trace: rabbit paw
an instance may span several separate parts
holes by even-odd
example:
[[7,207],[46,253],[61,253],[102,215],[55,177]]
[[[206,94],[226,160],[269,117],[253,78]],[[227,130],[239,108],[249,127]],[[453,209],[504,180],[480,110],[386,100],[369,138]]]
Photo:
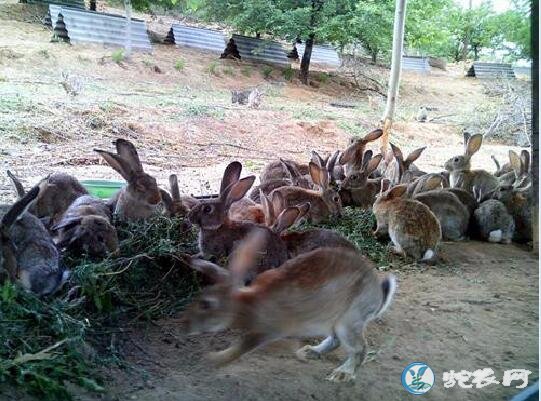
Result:
[[310,345],[306,345],[298,350],[296,352],[297,357],[302,360],[313,360],[320,359],[321,356],[320,353],[315,350],[314,351],[314,347]]
[[354,380],[355,378],[355,374],[348,370],[340,367],[334,370],[326,379],[333,382],[340,383],[349,382]]

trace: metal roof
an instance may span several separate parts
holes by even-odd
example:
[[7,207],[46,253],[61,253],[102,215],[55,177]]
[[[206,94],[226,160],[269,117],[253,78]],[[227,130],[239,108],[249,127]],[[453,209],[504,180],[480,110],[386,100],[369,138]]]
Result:
[[467,76],[472,77],[476,77],[482,79],[508,78],[513,79],[515,78],[515,74],[511,65],[511,64],[498,63],[494,63],[474,62],[468,71]]
[[[61,7],[59,11],[54,5],[49,5],[51,19],[56,21],[53,26],[54,32],[58,37],[66,39],[73,43],[95,43],[120,47],[124,47],[125,44],[126,20],[124,16],[86,11],[65,7]],[[141,20],[132,18],[131,29],[131,45],[134,50],[151,51],[152,49],[145,22]]]
[[241,59],[244,60],[274,64],[285,66],[289,66],[291,65],[287,57],[287,55],[281,44],[276,42],[260,39],[238,35],[233,35],[233,39],[241,56]]
[[180,24],[173,24],[165,40],[166,43],[174,43],[178,46],[182,46],[204,50],[217,53],[221,53],[224,51],[226,44],[226,37],[222,32],[214,30],[202,28],[192,27]]
[[[314,45],[312,49],[311,63],[319,64],[334,67],[341,67],[341,62],[340,57],[334,48],[328,45]],[[305,50],[305,44],[296,44],[297,50],[299,54],[301,60]]]
[[429,64],[428,57],[416,56],[409,56],[403,55],[402,60],[401,69],[406,70],[413,71],[421,73],[429,73],[431,69]]

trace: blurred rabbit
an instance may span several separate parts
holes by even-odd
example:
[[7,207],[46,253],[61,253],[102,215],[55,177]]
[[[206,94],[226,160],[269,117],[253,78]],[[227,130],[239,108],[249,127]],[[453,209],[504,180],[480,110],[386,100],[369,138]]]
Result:
[[156,179],[143,171],[143,167],[135,147],[132,143],[124,139],[119,138],[115,142],[117,153],[96,149],[94,150],[102,156],[104,160],[128,182],[128,185],[122,188],[110,201],[115,215],[118,215],[121,220],[136,220],[148,218],[157,212],[157,206],[162,200],[160,191],[157,185]]
[[182,318],[183,328],[190,334],[221,331],[228,328],[242,330],[244,334],[239,342],[222,351],[212,354],[210,358],[220,365],[230,363],[244,354],[275,340],[288,337],[328,336],[317,346],[306,346],[297,351],[297,355],[302,359],[315,358],[342,345],[348,352],[348,359],[330,374],[327,379],[336,382],[347,382],[355,379],[357,371],[367,355],[367,343],[363,333],[368,323],[379,316],[389,307],[396,289],[396,278],[389,274],[380,279],[372,262],[357,252],[340,248],[320,248],[292,259],[277,268],[260,274],[249,287],[242,287],[243,278],[247,270],[258,264],[256,258],[262,251],[265,238],[260,232],[253,232],[241,244],[231,259],[229,265],[230,275],[225,270],[206,262],[193,261],[192,267],[203,272],[214,271],[213,276],[219,279],[218,284],[203,290],[201,296],[188,307]]

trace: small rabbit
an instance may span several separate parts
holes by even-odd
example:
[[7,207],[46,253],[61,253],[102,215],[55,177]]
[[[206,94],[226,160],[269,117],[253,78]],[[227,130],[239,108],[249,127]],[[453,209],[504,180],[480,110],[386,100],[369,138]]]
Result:
[[[38,196],[29,207],[29,212],[35,215],[43,221],[48,226],[55,224],[61,217],[74,200],[83,195],[88,195],[88,191],[82,186],[76,178],[64,173],[53,173],[44,178],[37,184],[40,188]],[[25,191],[23,186],[19,180],[9,170],[7,173],[13,183],[19,198],[23,196]]]
[[362,166],[362,160],[364,153],[367,144],[379,138],[383,135],[383,130],[377,129],[366,135],[362,138],[357,139],[353,138],[352,142],[348,148],[341,154],[338,161],[340,165],[344,165],[345,173],[347,175],[353,170],[359,170]]
[[525,187],[515,187],[507,185],[500,185],[494,194],[494,198],[503,203],[513,218],[515,223],[515,229],[513,237],[513,240],[520,243],[523,243],[531,241],[533,237],[533,210],[534,198],[533,196],[532,183]]
[[371,208],[381,187],[381,178],[369,179],[371,175],[377,168],[382,159],[382,155],[378,155],[372,157],[373,153],[371,149],[364,152],[362,163],[359,169],[352,168],[340,185],[339,192],[343,205],[352,206],[357,206],[366,209]]
[[251,108],[259,108],[263,94],[256,88],[250,90],[245,90],[241,91],[233,90],[231,92],[231,100],[232,104],[247,105]]
[[115,142],[117,153],[96,149],[94,150],[103,157],[105,161],[127,181],[128,185],[120,190],[110,202],[115,214],[122,220],[136,220],[148,218],[157,212],[158,205],[162,200],[160,191],[155,178],[144,172],[135,146],[130,142],[124,139],[119,138]]
[[50,235],[38,217],[25,211],[28,206],[39,194],[40,188],[36,186],[20,199],[3,218],[1,223],[2,243],[2,252],[8,265],[7,269],[13,274],[13,263],[16,262],[16,276],[23,287],[39,296],[51,295],[60,289],[69,277],[69,271],[63,269],[60,265],[60,258],[59,253]]
[[490,242],[509,244],[513,237],[515,229],[515,223],[513,218],[505,206],[501,201],[494,199],[482,200],[486,198],[480,188],[474,187],[474,194],[479,204],[478,208],[474,212],[477,225],[481,238]]
[[483,137],[480,133],[472,136],[468,133],[464,131],[464,138],[465,150],[464,155],[458,155],[446,161],[445,168],[450,174],[450,186],[462,188],[470,192],[472,191],[474,186],[480,189],[483,193],[487,193],[495,189],[499,183],[496,177],[484,170],[471,170],[471,157],[481,148]]
[[163,190],[159,190],[161,191],[162,200],[165,206],[167,212],[170,217],[177,216],[183,217],[187,215],[190,209],[199,203],[198,199],[188,196],[181,196],[180,193],[177,176],[175,174],[171,174],[169,177],[170,190],[171,194],[170,194]]
[[[229,209],[233,203],[243,198],[255,180],[255,176],[249,176],[239,180],[242,168],[241,163],[234,161],[226,167],[222,180],[218,199],[203,200],[189,211],[188,217],[191,223],[199,226],[199,243],[200,255],[206,258],[214,257],[219,258],[229,256],[238,242],[245,238],[252,229],[258,225],[244,221],[234,221],[229,218]],[[271,229],[266,229],[268,240],[268,246],[265,257],[261,260],[261,266],[267,268],[277,267],[287,259],[287,250],[285,245]]]
[[312,151],[311,161],[317,164],[322,167],[325,167],[329,173],[330,179],[330,183],[333,184],[344,179],[345,177],[344,168],[339,164],[337,164],[338,158],[340,155],[340,151],[337,150],[331,155],[325,158],[321,157],[318,152]]
[[289,179],[294,179],[298,177],[306,176],[309,172],[309,168],[308,165],[298,163],[292,160],[288,160],[280,158],[278,161],[271,162],[264,167],[260,175],[260,181],[262,185],[270,181]]
[[111,224],[112,214],[110,209],[105,202],[89,195],[85,195],[76,199],[65,212],[58,224],[54,225],[51,229],[54,234],[54,238],[57,245],[60,249],[67,249],[73,252],[80,253],[85,253],[93,257],[104,257],[108,254],[114,254],[118,252],[119,246],[117,234],[115,227]]
[[[306,203],[290,208],[285,208],[285,201],[280,192],[275,192],[272,200],[263,194],[261,194],[262,204],[265,216],[265,225],[276,233],[280,234],[282,241],[286,242],[288,253],[288,257],[292,258],[302,253],[306,253],[321,247],[342,247],[353,250],[357,249],[351,242],[333,230],[318,228],[314,228],[299,232],[295,231],[285,231],[289,228],[296,222],[300,220],[310,209],[310,204]],[[276,213],[282,210],[282,212],[276,219]]]
[[387,178],[391,180],[391,185],[395,185],[401,183],[406,184],[427,173],[419,171],[417,167],[412,163],[419,158],[426,147],[419,148],[413,151],[404,159],[402,151],[395,144],[389,143],[394,157],[390,163],[386,167],[384,175]]
[[274,197],[274,193],[280,192],[284,199],[286,206],[294,206],[308,202],[311,206],[307,218],[314,222],[320,222],[330,216],[337,217],[341,215],[342,211],[342,206],[340,197],[337,191],[329,187],[329,174],[326,168],[311,162],[309,164],[310,172],[313,182],[319,186],[319,191],[305,189],[297,187],[289,186],[278,188],[272,191],[270,195],[271,199]]
[[[270,342],[288,337],[327,336],[318,346],[306,346],[297,351],[298,358],[314,358],[331,351],[341,345],[348,351],[347,360],[326,378],[332,382],[345,382],[354,380],[358,369],[367,355],[367,343],[363,333],[368,323],[381,315],[390,305],[396,289],[396,279],[391,273],[379,279],[372,262],[357,252],[338,248],[320,248],[292,259],[277,268],[260,274],[249,287],[241,287],[243,272],[256,264],[254,260],[261,249],[261,236],[254,232],[241,245],[229,264],[230,275],[226,275],[223,269],[217,267],[215,277],[223,277],[219,283],[205,289],[199,298],[188,307],[182,318],[182,326],[187,333],[216,332],[229,328],[242,330],[244,334],[239,342],[222,351],[212,354],[211,358],[217,365],[223,365],[231,362],[245,354]],[[193,269],[208,271],[212,269],[205,261],[203,269],[195,263]]]
[[394,246],[394,252],[415,258],[421,262],[430,263],[435,262],[437,248],[442,236],[441,227],[439,221],[426,205],[418,201],[402,198],[408,188],[404,184],[396,186],[383,192],[384,188],[389,184],[386,178],[382,183],[382,190],[372,208],[377,220],[377,228],[373,235],[380,238],[388,234]]
[[498,177],[498,178],[505,174],[513,172],[513,170],[510,163],[505,163],[502,167],[499,162],[494,155],[491,155],[491,158],[496,166],[496,171],[494,172],[494,176]]

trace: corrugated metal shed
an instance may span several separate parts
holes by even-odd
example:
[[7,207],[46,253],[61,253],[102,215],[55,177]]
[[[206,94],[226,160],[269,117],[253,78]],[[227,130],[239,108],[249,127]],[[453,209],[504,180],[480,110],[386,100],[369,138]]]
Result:
[[[320,45],[314,45],[312,50],[311,63],[324,65],[332,67],[341,67],[341,62],[340,57],[334,48],[330,46]],[[305,50],[305,44],[296,44],[297,50],[299,54],[299,57],[301,60]]]
[[193,48],[201,49],[212,52],[221,53],[225,50],[226,40],[225,36],[222,32],[214,30],[187,26],[179,24],[173,24],[165,40],[166,43],[174,43],[178,46],[183,46]]
[[[58,37],[69,40],[72,43],[96,43],[100,44],[120,47],[124,47],[125,43],[126,27],[126,20],[123,16],[111,14],[107,14],[61,7],[60,12],[57,16],[57,20],[54,26],[54,32]],[[131,28],[131,45],[134,50],[151,51],[152,49],[145,22],[138,19],[132,19]]]
[[281,44],[276,42],[249,37],[238,35],[233,35],[233,39],[241,56],[242,60],[261,62],[286,66],[290,66],[290,63],[287,57],[286,53]]
[[476,77],[482,79],[489,79],[504,78],[513,79],[515,78],[515,74],[511,65],[512,64],[494,63],[474,62],[468,71],[467,76],[472,77]]
[[84,0],[27,0],[27,3],[38,4],[54,4],[62,6],[68,6],[74,8],[82,9],[84,10],[85,8],[85,4]]
[[402,55],[402,70],[406,70],[413,71],[421,73],[430,73],[430,67],[428,57],[418,56],[410,56]]

